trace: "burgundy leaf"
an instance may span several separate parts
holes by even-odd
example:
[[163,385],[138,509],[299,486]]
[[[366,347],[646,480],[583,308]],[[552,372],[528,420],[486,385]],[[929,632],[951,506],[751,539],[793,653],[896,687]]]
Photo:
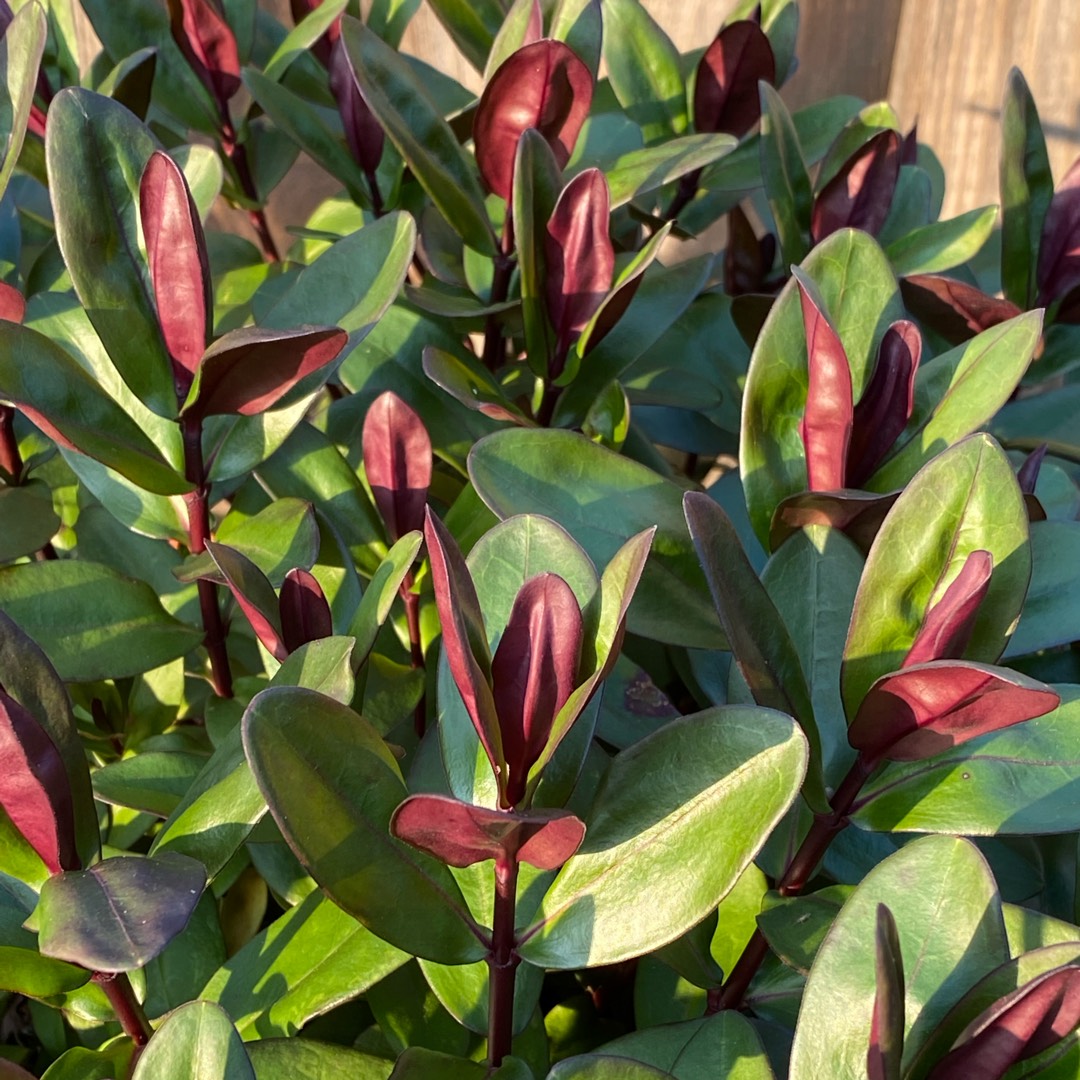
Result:
[[14,17],[14,13],[6,0],[0,0],[0,38],[5,34],[7,29]]
[[699,132],[722,132],[742,137],[759,121],[761,109],[758,81],[775,84],[775,58],[768,38],[757,23],[747,20],[740,20],[725,26],[703,55],[697,69],[693,107],[695,128]]
[[799,289],[807,344],[808,386],[806,406],[799,430],[805,450],[809,490],[814,491],[834,491],[845,487],[845,468],[853,420],[851,371],[843,346],[824,309],[823,303],[813,282],[797,267],[792,270]]
[[900,1080],[905,1018],[905,984],[902,957],[895,919],[887,905],[878,903],[875,939],[876,948],[875,973],[876,985],[867,1062],[868,1080]]
[[918,143],[917,122],[914,123],[909,131],[903,138],[900,149],[900,162],[901,166],[907,165],[914,166],[918,164]]
[[1026,457],[1017,472],[1017,480],[1021,490],[1026,495],[1034,495],[1041,466],[1048,450],[1048,443],[1043,443]]
[[170,356],[179,400],[183,403],[206,347],[208,324],[213,312],[211,279],[202,224],[182,171],[166,153],[156,150],[150,157],[140,182],[140,217],[146,244],[151,280],[156,300],[159,321]]
[[[340,38],[340,16],[330,26],[325,33],[313,45],[313,51],[320,61],[325,67],[330,68],[332,48]],[[298,24],[321,5],[322,0],[290,0],[290,9],[294,24]]]
[[938,1063],[927,1080],[969,1080],[976,1077],[987,1080],[997,1080],[1016,1063],[1032,1058],[1074,1032],[1080,1023],[1080,965],[1067,965],[1039,975],[1023,986],[1001,998],[981,1014],[960,1036],[959,1045]]
[[328,62],[330,88],[336,101],[350,151],[356,161],[367,175],[375,173],[381,160],[384,147],[384,132],[360,93],[353,70],[340,37],[336,37],[329,53]]
[[26,299],[18,289],[0,280],[0,320],[21,324],[25,315]]
[[544,573],[527,581],[519,590],[491,666],[494,698],[508,774],[504,790],[508,804],[515,805],[525,797],[529,770],[546,747],[555,717],[574,689],[583,635],[583,623],[579,604],[570,586],[556,574]]
[[279,611],[283,644],[286,652],[291,653],[308,642],[331,636],[333,629],[331,610],[319,583],[309,571],[302,568],[294,568],[287,573],[281,587],[279,599]]
[[603,304],[596,321],[583,345],[582,355],[587,355],[600,344],[622,317],[628,308],[641,284],[646,266],[642,265],[636,273],[622,281],[611,293]]
[[903,663],[904,668],[937,660],[960,659],[970,640],[979,607],[989,588],[993,564],[992,554],[984,550],[976,550],[969,553],[960,572],[950,584],[939,601],[926,611],[923,622]]
[[505,783],[504,755],[491,685],[491,660],[483,618],[473,581],[459,549],[446,527],[430,509],[426,507],[424,531],[431,569],[432,582],[442,631],[443,647],[451,673],[502,790]]
[[44,139],[46,131],[46,113],[35,103],[32,102],[28,119],[28,131]]
[[888,130],[875,135],[849,158],[818,195],[814,203],[811,226],[813,241],[817,243],[842,228],[856,228],[876,236],[887,218],[899,177],[900,161],[900,140],[896,131]]
[[245,327],[229,332],[217,340],[203,355],[192,390],[194,401],[190,396],[184,408],[184,414],[200,421],[207,416],[221,414],[257,415],[270,408],[302,378],[332,362],[342,350],[349,335],[338,327],[300,327],[290,330],[274,330],[255,327]]
[[215,0],[167,0],[173,39],[198,77],[207,87],[218,104],[223,116],[227,115],[227,103],[241,86],[240,65],[236,38]]
[[521,135],[529,128],[537,129],[551,147],[560,169],[567,163],[590,107],[593,93],[593,79],[587,67],[565,43],[544,39],[525,46],[514,53],[499,66],[480,98],[475,117],[473,131],[477,162],[482,176],[491,191],[509,201],[517,145]]
[[578,848],[584,836],[585,826],[577,817],[565,810],[542,810],[523,812],[482,808],[440,795],[414,795],[406,799],[395,811],[390,824],[391,833],[400,839],[452,866],[463,868],[488,859],[508,858],[529,863],[542,870],[553,870],[563,865]]
[[15,826],[43,861],[51,874],[82,868],[75,837],[74,806],[70,783],[59,751],[49,736],[30,712],[7,694],[0,690],[0,783],[0,803]]
[[785,498],[775,509],[770,531],[770,547],[774,552],[793,533],[808,525],[826,525],[843,531],[864,553],[868,552],[886,515],[899,496],[899,491],[883,494],[874,494],[855,490],[841,489],[828,492],[802,492]]
[[772,263],[771,252],[767,263],[765,245],[759,241],[748,218],[739,205],[728,213],[728,240],[724,255],[724,289],[730,296],[737,296],[760,292]]
[[877,680],[864,699],[848,731],[849,743],[872,761],[883,757],[894,761],[915,761],[930,757],[968,740],[1043,715],[1059,706],[1059,696],[1047,686],[1011,670],[963,661],[941,660],[910,667]]
[[1080,284],[1080,157],[1070,167],[1054,194],[1045,217],[1039,251],[1037,276],[1039,288],[1039,304],[1044,305],[1053,300],[1064,298],[1068,292]]
[[922,338],[917,326],[908,320],[893,322],[882,339],[872,377],[854,410],[852,434],[847,457],[847,483],[858,488],[868,480],[906,426],[913,410],[915,377],[921,356]]
[[379,512],[386,526],[391,542],[395,542],[406,533],[424,528],[424,510],[432,474],[432,452],[430,438],[421,418],[408,404],[391,391],[386,391],[372,403],[365,417],[362,434],[362,447],[364,467]]
[[960,344],[986,329],[1006,321],[1022,313],[1020,308],[1010,301],[993,297],[970,285],[941,275],[912,275],[899,281],[905,305],[910,312],[943,336],[952,344]]
[[574,337],[582,330],[597,311],[611,287],[614,268],[614,250],[609,234],[610,197],[607,183],[600,169],[590,168],[577,175],[561,193],[547,226],[545,245],[547,307],[557,337],[556,356],[563,359]]
[[223,544],[207,541],[206,548],[223,577],[238,605],[267,651],[281,663],[285,660],[289,651],[284,644],[279,615],[279,603],[269,580],[253,562],[240,552]]

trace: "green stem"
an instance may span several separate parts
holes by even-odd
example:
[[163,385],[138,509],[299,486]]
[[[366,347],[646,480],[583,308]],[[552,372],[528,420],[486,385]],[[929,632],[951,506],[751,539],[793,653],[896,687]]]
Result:
[[491,950],[487,958],[490,974],[488,1042],[488,1059],[492,1068],[497,1068],[512,1050],[514,999],[516,970],[521,960],[516,951],[515,922],[516,890],[519,864],[514,856],[503,854],[495,860],[495,893]]

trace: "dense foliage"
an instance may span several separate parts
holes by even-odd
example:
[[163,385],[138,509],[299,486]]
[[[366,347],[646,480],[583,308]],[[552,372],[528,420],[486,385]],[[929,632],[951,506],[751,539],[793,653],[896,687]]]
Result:
[[[1001,204],[940,221],[944,180],[938,161],[886,104],[834,97],[791,114],[778,91],[795,67],[795,0],[741,0],[703,53],[681,56],[637,0],[429,0],[486,87],[480,98],[397,48],[419,0],[322,1],[292,0],[293,25],[281,26],[252,0],[81,0],[103,51],[80,76],[68,2],[0,3],[0,1007],[0,1077],[431,1080],[769,1080],[1080,1077],[1080,424],[1080,166],[1054,187],[1036,107],[1020,73],[1011,74],[1002,109]],[[302,150],[342,184],[278,250],[263,208]],[[202,227],[219,197],[248,213],[258,244]]]

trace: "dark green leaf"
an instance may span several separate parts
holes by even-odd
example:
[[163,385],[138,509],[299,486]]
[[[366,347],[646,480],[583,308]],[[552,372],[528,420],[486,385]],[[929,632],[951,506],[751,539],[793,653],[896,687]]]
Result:
[[725,134],[696,134],[670,139],[659,146],[633,151],[618,158],[605,172],[610,190],[612,210],[648,192],[714,163],[732,150],[738,143],[733,136]]
[[497,0],[429,0],[432,8],[439,19],[463,54],[478,72],[484,72],[495,37],[503,22],[505,15],[505,6]]
[[193,1001],[182,1006],[169,1015],[153,1035],[140,1056],[131,1080],[163,1080],[167,1078],[184,1076],[187,1080],[256,1080],[255,1072],[239,1035],[224,1010],[209,1001]]
[[764,82],[760,87],[762,110],[761,133],[761,177],[777,231],[784,266],[801,263],[808,250],[812,200],[811,184],[797,134],[789,112],[775,89]]
[[1006,656],[1018,656],[1080,640],[1080,598],[1076,591],[1080,586],[1075,571],[1080,559],[1080,524],[1074,521],[1047,521],[1033,523],[1030,529],[1032,576],[1019,624],[1006,649]]
[[997,221],[998,207],[991,206],[967,212],[945,222],[935,222],[917,229],[886,246],[886,254],[898,276],[939,272],[967,262],[979,252],[989,237]]
[[7,97],[3,118],[0,122],[0,198],[4,193],[19,157],[33,100],[39,66],[46,42],[48,22],[40,6],[29,4],[21,8],[6,27],[0,47],[0,75]]
[[35,479],[19,486],[0,488],[0,517],[5,523],[5,528],[0,538],[0,562],[6,562],[36,552],[52,539],[59,527],[60,521],[53,507],[52,492],[44,482]]
[[255,1070],[257,1080],[331,1080],[336,1077],[347,1077],[351,1080],[387,1080],[393,1068],[393,1062],[358,1050],[305,1037],[301,1038],[265,1038],[249,1043],[246,1048]]

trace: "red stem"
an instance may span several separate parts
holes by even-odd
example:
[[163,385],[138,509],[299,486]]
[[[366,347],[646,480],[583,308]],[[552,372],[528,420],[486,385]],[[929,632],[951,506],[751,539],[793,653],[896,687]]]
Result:
[[148,1041],[153,1031],[142,1007],[135,995],[128,976],[124,973],[94,972],[91,980],[100,986],[108,999],[124,1032],[130,1037],[135,1045],[135,1058]]
[[[258,202],[258,195],[248,161],[245,145],[233,143],[228,137],[226,143],[228,155],[234,166],[244,194],[252,201]],[[265,259],[269,262],[281,262],[281,257],[273,238],[263,208],[258,207],[248,211],[249,219],[256,232]]]
[[[419,613],[419,595],[413,592],[413,575],[410,571],[403,580],[400,590],[405,607],[408,631],[410,643],[411,665],[414,669],[424,670],[425,662],[422,647]],[[421,738],[425,735],[426,721],[426,695],[422,694],[414,713],[414,726],[417,737]]]
[[487,958],[490,975],[488,1041],[488,1060],[492,1068],[498,1068],[511,1052],[513,1031],[514,998],[516,970],[521,960],[516,951],[515,920],[516,891],[519,864],[514,856],[504,854],[495,859],[495,893],[492,936],[492,948]]

